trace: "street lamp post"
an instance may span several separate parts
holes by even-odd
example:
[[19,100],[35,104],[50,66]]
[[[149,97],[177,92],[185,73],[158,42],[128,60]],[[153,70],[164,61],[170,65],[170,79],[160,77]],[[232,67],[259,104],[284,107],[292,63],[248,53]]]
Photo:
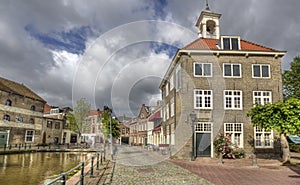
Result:
[[191,161],[194,161],[195,159],[195,155],[194,144],[195,146],[194,139],[194,134],[195,130],[194,127],[194,123],[196,119],[196,115],[193,111],[190,115],[191,121],[190,125],[191,123],[192,133],[192,148]]
[[110,139],[111,143],[110,144],[111,156],[111,160],[113,160],[113,150],[112,145],[113,147],[112,141],[113,143],[112,138],[112,116],[111,115],[112,111],[110,110],[111,111],[110,114]]

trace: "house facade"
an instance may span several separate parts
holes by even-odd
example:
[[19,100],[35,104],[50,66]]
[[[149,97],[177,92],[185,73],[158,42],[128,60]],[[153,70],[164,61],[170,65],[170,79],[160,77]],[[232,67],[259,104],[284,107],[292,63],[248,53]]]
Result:
[[87,118],[85,118],[85,121],[83,129],[81,136],[81,141],[91,143],[96,143],[103,142],[104,138],[104,136],[101,131],[102,127],[101,117],[102,111],[98,110],[91,110]]
[[224,36],[220,35],[220,20],[221,14],[210,11],[207,5],[206,10],[202,11],[196,23],[199,38],[177,51],[161,83],[160,88],[162,92],[163,108],[163,130],[165,143],[172,144],[172,152],[180,158],[201,157],[214,157],[214,152],[213,141],[217,138],[220,133],[227,135],[236,146],[245,150],[247,154],[255,153],[271,154],[278,153],[279,149],[276,143],[275,133],[266,131],[262,128],[254,128],[249,117],[247,117],[247,112],[257,103],[263,104],[282,101],[281,58],[285,55],[286,51],[280,51],[244,40],[238,36]]
[[42,142],[43,116],[43,112],[46,101],[39,96],[28,88],[22,84],[17,83],[0,77],[0,137],[0,145],[5,144],[37,144]]

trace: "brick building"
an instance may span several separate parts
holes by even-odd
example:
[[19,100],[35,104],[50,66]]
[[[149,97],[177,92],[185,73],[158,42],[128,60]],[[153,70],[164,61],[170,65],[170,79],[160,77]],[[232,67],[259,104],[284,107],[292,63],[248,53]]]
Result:
[[0,77],[0,139],[0,144],[20,144],[27,143],[34,144],[41,143],[42,139],[41,137],[43,126],[43,111],[46,101],[39,96],[28,88],[22,84],[17,83]]
[[162,92],[163,106],[163,130],[165,143],[171,144],[173,149],[177,156],[181,158],[214,156],[213,142],[219,133],[223,133],[230,136],[232,141],[240,148],[243,148],[248,155],[255,150],[258,153],[266,153],[273,154],[278,152],[275,135],[273,132],[266,132],[264,129],[254,128],[246,114],[253,106],[255,102],[263,104],[270,103],[282,100],[281,58],[287,53],[244,40],[238,36],[224,36],[220,35],[220,14],[211,11],[207,5],[206,10],[202,11],[196,23],[199,38],[177,51],[161,83],[160,88]]

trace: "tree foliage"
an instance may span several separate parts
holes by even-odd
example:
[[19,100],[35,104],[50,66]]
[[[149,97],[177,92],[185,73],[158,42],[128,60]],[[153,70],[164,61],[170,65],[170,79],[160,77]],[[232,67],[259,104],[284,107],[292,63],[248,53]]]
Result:
[[110,117],[111,113],[109,110],[104,110],[101,116],[101,120],[103,125],[103,127],[102,131],[106,138],[109,138],[110,130],[110,119],[112,122],[112,134],[113,138],[119,138],[120,134],[120,131],[119,124],[118,120]]
[[298,56],[294,58],[293,62],[291,62],[291,66],[290,70],[288,70],[284,71],[282,78],[283,78],[283,86],[285,99],[294,98],[296,98],[300,99],[300,60],[300,56]]
[[261,128],[265,128],[267,130],[276,130],[281,133],[288,134],[300,134],[300,102],[298,99],[292,98],[284,102],[278,102],[274,104],[258,105],[254,107],[248,112],[248,116],[251,117],[251,122],[252,120],[253,125],[258,126]]
[[75,121],[75,122],[72,126],[75,132],[79,133],[80,137],[84,129],[86,125],[85,124],[85,120],[88,115],[90,111],[91,107],[90,103],[89,103],[84,99],[82,98],[76,102],[76,107],[74,109],[73,113]]

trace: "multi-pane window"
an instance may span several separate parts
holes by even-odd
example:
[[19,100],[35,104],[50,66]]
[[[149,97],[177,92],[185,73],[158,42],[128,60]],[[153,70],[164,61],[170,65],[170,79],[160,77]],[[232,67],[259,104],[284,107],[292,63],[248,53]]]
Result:
[[237,109],[241,110],[242,108],[242,91],[236,90],[225,90],[224,93],[224,103],[225,109]]
[[226,50],[239,50],[240,46],[239,48],[239,38],[235,37],[223,37],[222,39],[223,49]]
[[198,123],[196,124],[195,125],[195,131],[198,132],[211,132],[212,129],[210,128],[212,128],[211,123]]
[[212,90],[194,90],[194,108],[197,109],[212,109],[213,107],[213,101]]
[[241,77],[241,64],[223,64],[223,76],[226,77]]
[[34,130],[26,130],[25,135],[25,142],[33,142],[34,140]]
[[194,76],[197,77],[211,77],[212,75],[212,64],[210,63],[194,63]]
[[254,78],[270,78],[270,65],[264,64],[253,64],[252,67],[252,73]]
[[176,69],[176,90],[182,89],[181,88],[181,67],[179,64],[178,67]]
[[272,103],[272,95],[271,91],[254,91],[253,94],[253,103],[255,104],[264,105],[268,103]]
[[241,123],[225,123],[224,126],[224,132],[226,136],[230,138],[232,143],[236,145],[237,147],[242,148],[243,148],[243,124]]
[[273,146],[273,131],[267,131],[264,129],[258,128],[260,127],[256,127],[254,128],[255,142],[255,148],[272,148]]

